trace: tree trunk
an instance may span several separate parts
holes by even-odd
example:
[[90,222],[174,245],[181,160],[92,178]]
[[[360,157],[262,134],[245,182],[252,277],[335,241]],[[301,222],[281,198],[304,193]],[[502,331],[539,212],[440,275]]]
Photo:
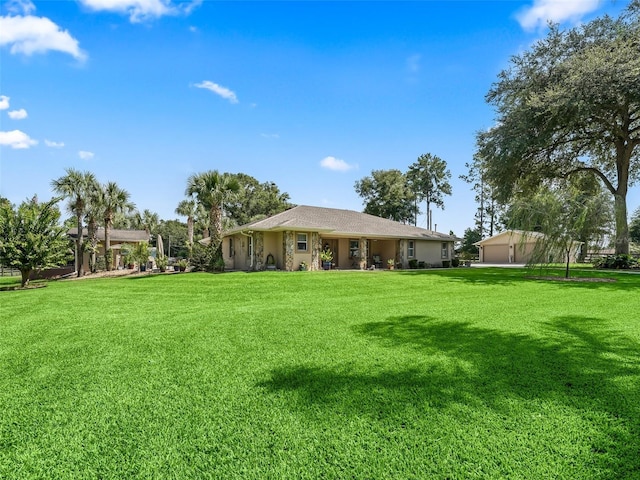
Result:
[[629,233],[627,213],[627,204],[626,200],[629,182],[629,174],[630,162],[635,145],[633,141],[629,139],[619,139],[616,143],[616,159],[617,189],[613,192],[614,196],[614,207],[616,227],[615,254],[629,254]]
[[98,240],[97,237],[97,228],[95,220],[90,219],[88,226],[88,235],[91,246],[91,250],[89,264],[91,273],[96,273],[97,267],[97,263],[96,252]]
[[615,254],[629,254],[629,232],[627,214],[626,193],[618,193],[621,189],[619,188],[617,193],[614,196],[614,205],[616,229],[615,248]]
[[78,229],[76,243],[76,267],[77,277],[82,277],[83,273],[83,256],[84,252],[83,247],[83,234],[82,215],[78,212],[77,219]]
[[110,236],[111,220],[107,218],[105,221],[105,239],[104,237],[105,243],[105,266],[107,271],[112,271],[112,259],[110,253],[111,253],[110,242]]
[[210,223],[211,225],[210,240],[211,238],[210,245],[212,248],[212,252],[216,252],[221,243],[222,226],[221,221],[221,210],[218,206],[214,206],[210,212]]
[[23,288],[27,286],[29,282],[29,278],[31,271],[31,269],[27,269],[29,270],[21,270],[21,287]]
[[[193,244],[194,232],[194,220],[192,217],[188,217],[187,224],[188,234],[188,238],[189,248],[191,248]],[[169,255],[170,257],[170,253],[169,251]]]

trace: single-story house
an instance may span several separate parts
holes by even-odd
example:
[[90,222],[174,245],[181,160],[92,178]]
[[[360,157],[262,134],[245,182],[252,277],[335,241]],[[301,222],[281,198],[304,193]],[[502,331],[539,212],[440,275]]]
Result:
[[[536,243],[544,238],[544,234],[537,232],[514,230],[506,230],[490,237],[484,239],[473,244],[479,247],[479,262],[484,263],[507,264],[528,264],[535,252]],[[562,262],[566,261],[565,252],[558,252],[551,255],[553,258],[546,259],[552,262]],[[573,242],[574,244],[570,256],[570,261],[575,263],[577,256],[580,245],[580,242]]]
[[331,268],[346,269],[387,268],[389,258],[394,267],[407,268],[410,260],[417,260],[432,265],[442,266],[444,261],[450,261],[454,254],[454,242],[460,239],[452,236],[363,213],[349,210],[308,206],[297,206],[273,216],[234,228],[224,233],[222,248],[226,268],[233,270],[253,270],[276,269],[288,271],[298,270],[303,263],[309,271],[323,268],[320,253],[328,248],[332,254]]
[[[121,252],[122,244],[134,245],[143,241],[149,242],[151,236],[144,230],[130,230],[110,229],[110,245],[113,252],[113,269],[124,265],[124,256]],[[83,258],[83,267],[84,271],[89,271],[89,263],[90,253],[87,247],[90,242],[88,236],[87,228],[83,228],[83,242],[85,246],[85,250]],[[98,247],[97,256],[104,256],[105,252],[104,241],[104,234],[105,232],[103,227],[98,227],[97,232]],[[77,226],[68,230],[68,235],[75,242],[77,235]]]

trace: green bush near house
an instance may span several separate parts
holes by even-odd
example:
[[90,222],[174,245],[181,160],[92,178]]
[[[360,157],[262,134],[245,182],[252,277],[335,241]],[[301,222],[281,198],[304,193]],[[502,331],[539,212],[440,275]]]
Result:
[[[573,269],[575,276],[597,277],[602,281],[555,281],[525,278],[532,273],[523,269],[467,268],[393,271],[257,273],[157,275],[50,282],[48,288],[0,293],[0,478],[453,478],[634,479],[640,470],[640,324],[638,320],[640,275]],[[0,280],[3,285],[17,281],[8,277]]]
[[593,265],[595,268],[614,269],[635,269],[640,268],[640,261],[632,256],[627,254],[621,254],[617,255],[611,255],[601,258],[594,260]]

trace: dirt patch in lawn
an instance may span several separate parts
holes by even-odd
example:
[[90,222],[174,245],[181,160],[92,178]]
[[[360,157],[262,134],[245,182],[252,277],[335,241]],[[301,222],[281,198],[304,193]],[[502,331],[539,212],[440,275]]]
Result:
[[29,284],[24,287],[20,285],[16,285],[6,286],[0,287],[0,291],[7,291],[26,290],[42,288],[47,287],[47,283],[38,283],[36,284]]

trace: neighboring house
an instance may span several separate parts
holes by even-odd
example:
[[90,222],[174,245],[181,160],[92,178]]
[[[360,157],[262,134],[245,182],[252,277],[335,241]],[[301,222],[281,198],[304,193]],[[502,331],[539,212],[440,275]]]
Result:
[[[507,230],[490,237],[482,240],[473,244],[479,247],[479,262],[484,263],[507,264],[511,263],[522,264],[527,264],[531,259],[538,241],[544,239],[544,234],[537,232],[532,232],[516,230]],[[565,252],[557,252],[550,258],[546,260],[553,262],[562,262],[566,261]],[[581,244],[575,241],[572,249],[570,261],[575,263],[577,256],[578,250]]]
[[[123,257],[121,250],[123,244],[134,245],[143,241],[149,242],[151,236],[144,230],[126,230],[110,229],[110,238],[111,248],[113,252],[113,267],[116,268],[123,265]],[[86,227],[83,230],[83,241],[85,248],[83,263],[84,271],[89,271],[89,264],[90,252],[88,248],[90,242]],[[104,256],[105,252],[104,243],[104,228],[100,227],[97,230],[98,247],[97,256]],[[77,228],[73,227],[68,231],[68,235],[75,242],[77,235]]]
[[414,259],[432,265],[442,266],[444,261],[450,261],[454,253],[454,243],[459,238],[363,213],[347,210],[306,206],[297,206],[279,214],[229,230],[223,236],[223,257],[227,269],[244,270],[262,270],[268,268],[275,268],[288,271],[298,270],[303,261],[309,270],[321,269],[320,251],[328,248],[333,253],[332,268],[349,269],[386,268],[388,259],[392,259],[395,266],[407,268],[410,260]]

